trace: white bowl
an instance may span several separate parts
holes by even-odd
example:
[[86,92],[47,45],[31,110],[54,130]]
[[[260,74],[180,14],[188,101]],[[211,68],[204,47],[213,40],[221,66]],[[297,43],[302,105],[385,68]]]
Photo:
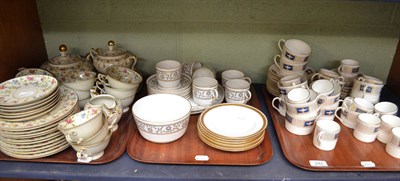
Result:
[[132,107],[132,111],[139,131],[144,138],[148,140],[153,142],[162,143],[171,142],[176,140],[182,136],[185,132],[187,127],[190,115],[191,109],[191,105],[189,101],[180,96],[171,94],[153,94],[142,98],[135,102],[135,103]]

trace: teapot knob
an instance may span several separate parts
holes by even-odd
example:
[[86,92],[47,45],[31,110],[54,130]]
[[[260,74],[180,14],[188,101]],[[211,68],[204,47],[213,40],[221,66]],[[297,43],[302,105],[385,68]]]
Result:
[[116,43],[112,40],[108,41],[108,46],[109,50],[114,50],[115,44]]
[[59,46],[59,49],[61,56],[66,56],[67,51],[68,49],[66,45],[62,44]]

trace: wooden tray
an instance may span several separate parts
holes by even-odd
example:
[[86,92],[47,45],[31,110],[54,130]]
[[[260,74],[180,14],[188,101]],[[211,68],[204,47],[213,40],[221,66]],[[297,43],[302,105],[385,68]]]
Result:
[[[400,160],[393,157],[386,153],[384,144],[376,140],[372,143],[364,143],[356,139],[352,134],[353,130],[348,128],[340,123],[340,121],[336,120],[341,127],[341,131],[339,135],[339,139],[334,150],[330,151],[324,151],[320,150],[313,145],[313,133],[305,136],[298,136],[287,131],[284,124],[285,118],[278,113],[272,106],[272,95],[266,92],[266,89],[264,92],[265,99],[270,113],[285,157],[293,164],[303,169],[315,171],[400,171]],[[317,165],[321,163],[320,161],[325,161],[328,166],[310,166],[310,160],[315,160]],[[361,165],[361,161],[367,161],[366,166],[370,166],[369,161],[374,163],[375,167],[368,168]]]
[[133,117],[130,111],[124,113],[121,119],[118,124],[118,130],[114,132],[112,136],[109,144],[105,150],[103,155],[100,159],[86,163],[77,162],[76,151],[71,147],[70,147],[63,151],[54,155],[47,157],[36,159],[19,159],[8,156],[1,152],[0,153],[0,160],[5,161],[11,161],[34,162],[57,163],[82,164],[102,164],[110,162],[120,157],[125,151],[126,146],[131,133],[132,128],[131,117]]
[[[234,153],[232,152],[228,152],[215,149],[203,143],[197,135],[197,121],[199,114],[195,115],[191,115],[188,127],[186,133],[179,140],[169,143],[159,144],[148,141],[141,136],[135,124],[133,124],[132,135],[128,143],[127,150],[128,154],[134,159],[141,162],[167,164],[189,164],[212,165],[257,165],[265,163],[272,157],[272,149],[268,132],[266,131],[263,142],[257,147],[247,151]],[[251,89],[253,97],[248,104],[260,109],[260,104],[253,87]],[[209,160],[207,161],[196,161],[195,157],[199,155],[208,156]],[[131,122],[134,122],[133,117]]]

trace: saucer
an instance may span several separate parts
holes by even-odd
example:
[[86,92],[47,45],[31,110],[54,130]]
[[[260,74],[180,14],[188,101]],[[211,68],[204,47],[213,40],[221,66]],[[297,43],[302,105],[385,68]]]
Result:
[[215,99],[212,103],[212,105],[208,106],[201,106],[195,103],[193,99],[193,97],[190,97],[189,101],[192,107],[191,110],[191,114],[198,114],[202,112],[206,109],[214,105],[222,103],[222,102],[224,99],[224,95],[225,95],[223,87],[220,85],[218,85],[218,95],[217,99]]
[[170,89],[160,88],[160,87],[157,80],[156,74],[155,74],[151,76],[146,80],[148,94],[158,94],[162,93],[173,94],[184,96],[188,94],[191,90],[191,85],[192,81],[190,77],[190,76],[183,74],[182,73],[180,87],[175,89]]

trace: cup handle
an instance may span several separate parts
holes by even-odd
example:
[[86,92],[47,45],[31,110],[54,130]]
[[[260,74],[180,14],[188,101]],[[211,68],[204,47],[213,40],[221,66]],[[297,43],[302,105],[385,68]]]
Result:
[[318,110],[321,110],[322,107],[325,106],[326,102],[327,104],[327,96],[323,95],[319,95],[315,98],[318,100],[323,99],[323,102],[319,105]]
[[216,89],[213,89],[212,92],[213,95],[212,100],[214,100],[218,98],[219,94],[217,89],[219,88]]
[[[318,73],[316,73],[312,75],[311,78],[311,82],[312,82],[316,80],[320,79],[320,74]],[[318,77],[317,78],[317,79],[314,78]]]
[[251,78],[247,77],[242,78],[247,81],[251,84],[252,83]]
[[117,113],[112,113],[111,115],[107,116],[107,123],[109,124],[108,128],[109,130],[112,129],[113,129],[113,128],[116,124],[117,121],[118,123],[118,117]]
[[344,82],[344,77],[342,76],[338,76],[340,77],[335,78],[341,82]]
[[97,76],[97,79],[101,82],[107,85],[107,76],[101,73],[100,72]]
[[[80,138],[76,141],[72,139],[69,133],[65,135],[67,141],[71,143],[80,144],[83,140],[84,139]],[[72,131],[71,133],[73,136],[77,136],[77,132],[76,131]]]
[[[275,97],[272,101],[272,107],[278,111],[279,113],[279,107],[276,107],[275,105],[275,101],[278,100],[280,102],[282,99],[279,97]],[[279,104],[279,103],[278,102],[278,104]]]
[[342,70],[342,65],[340,65],[337,69],[338,73],[341,74]]
[[246,102],[247,102],[251,99],[252,95],[250,90],[248,90],[245,92],[245,96],[246,100],[245,98]]
[[104,94],[107,92],[102,88],[100,87],[103,86],[103,87],[108,85],[103,82],[96,81],[95,85],[96,84],[95,88],[96,87],[95,91],[96,90],[97,93],[97,89],[100,90],[100,94]]
[[342,123],[343,121],[338,114],[339,109],[340,110],[343,112],[344,111],[343,107],[338,107],[335,111],[334,113],[335,117],[341,121]]
[[278,47],[282,53],[283,50],[283,46],[285,42],[285,40],[284,39],[280,39],[278,42]]
[[133,64],[132,64],[131,68],[133,71],[137,62],[137,58],[133,55],[129,55],[131,56],[128,58],[133,60]]
[[367,81],[366,80],[364,77],[360,77],[356,80],[363,82]]
[[318,133],[317,138],[318,145],[321,146],[321,140],[322,136],[326,133],[322,131]]
[[275,55],[273,59],[274,62],[279,69],[281,69],[281,68],[278,62],[277,58],[280,57],[278,58],[282,57],[279,55]]
[[353,102],[353,98],[349,97],[346,97],[343,101],[342,105],[344,105],[342,106],[348,109],[350,108],[348,106],[347,108],[347,103],[348,101],[351,105]]

